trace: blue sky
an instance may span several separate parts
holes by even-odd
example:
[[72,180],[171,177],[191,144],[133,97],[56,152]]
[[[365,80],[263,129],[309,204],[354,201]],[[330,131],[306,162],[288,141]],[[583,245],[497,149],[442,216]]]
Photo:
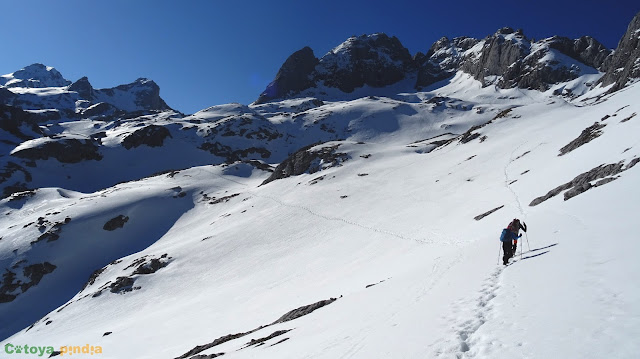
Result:
[[0,74],[10,73],[32,63],[39,62],[56,68],[71,82],[86,75],[95,88],[103,88],[131,82],[140,77],[151,78],[161,86],[161,95],[170,106],[185,113],[192,113],[212,105],[231,102],[251,103],[272,79],[285,59],[293,52],[309,45],[319,57],[352,35],[381,32],[396,36],[414,54],[419,51],[426,52],[432,43],[442,36],[469,36],[482,38],[504,26],[524,29],[525,35],[537,39],[557,35],[575,38],[584,35],[593,36],[608,47],[614,48],[640,7],[637,1],[485,1],[356,1],[342,0],[308,1],[280,0],[242,1],[193,0],[177,1],[149,0],[121,0],[99,1],[77,0],[51,1],[20,0],[16,1],[0,1],[0,32],[2,36]]

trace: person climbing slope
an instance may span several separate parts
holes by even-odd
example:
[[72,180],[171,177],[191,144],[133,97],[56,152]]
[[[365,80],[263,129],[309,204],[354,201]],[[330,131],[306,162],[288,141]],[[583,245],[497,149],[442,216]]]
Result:
[[517,247],[517,239],[521,237],[521,235],[518,235],[520,229],[521,229],[525,232],[527,232],[527,228],[526,223],[522,222],[522,224],[519,219],[516,218],[511,221],[507,228],[517,236],[513,241],[512,252],[515,254]]
[[516,250],[517,245],[517,241],[522,235],[517,234],[521,228],[526,232],[526,223],[521,224],[518,219],[514,219],[502,232],[500,239],[502,243],[503,253],[503,264],[507,265],[509,260],[514,254]]

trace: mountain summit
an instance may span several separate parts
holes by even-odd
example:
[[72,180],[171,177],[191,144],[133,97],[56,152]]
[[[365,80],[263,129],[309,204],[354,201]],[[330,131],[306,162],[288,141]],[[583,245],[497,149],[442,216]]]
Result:
[[[111,106],[115,110],[128,112],[135,111],[158,111],[171,110],[160,96],[160,88],[154,81],[144,78],[140,78],[131,83],[104,89],[94,89],[86,76],[74,82],[67,80],[54,68],[39,64],[33,64],[13,73],[0,76],[0,99],[5,98],[7,103],[27,110],[64,110],[67,116],[82,112],[88,108],[101,103]],[[47,88],[53,89],[50,91],[41,91]],[[23,96],[16,97],[15,93]]]
[[0,76],[0,85],[9,88],[21,87],[28,88],[60,87],[69,85],[71,82],[63,78],[63,77],[55,68],[46,66],[39,63],[35,63],[13,73]]
[[[557,84],[573,80],[583,75],[607,73],[599,82],[606,86],[616,82],[615,88],[620,88],[627,80],[640,77],[638,35],[640,21],[636,15],[615,51],[608,49],[594,38],[586,36],[575,39],[557,36],[535,41],[526,37],[523,31],[505,27],[482,39],[460,37],[450,40],[444,37],[435,42],[425,54],[419,52],[412,57],[398,39],[384,34],[364,35],[350,38],[317,60],[308,46],[296,52],[287,59],[275,78],[254,103],[259,104],[274,100],[310,96],[326,99],[351,93],[356,89],[367,87],[373,90],[395,84],[407,78],[412,82],[404,90],[421,89],[450,78],[459,71],[469,74],[485,86],[494,85],[500,88],[518,88],[545,91]],[[596,82],[589,82],[594,87]]]

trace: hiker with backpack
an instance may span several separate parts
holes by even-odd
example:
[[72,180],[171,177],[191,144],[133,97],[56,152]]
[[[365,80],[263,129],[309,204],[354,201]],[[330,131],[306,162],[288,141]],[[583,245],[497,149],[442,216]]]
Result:
[[520,223],[519,219],[514,219],[502,232],[500,239],[502,243],[503,253],[504,251],[503,260],[503,264],[506,265],[508,264],[508,260],[515,254],[517,246],[517,240],[523,235],[518,233],[521,228],[526,233],[527,229],[526,223]]
[[522,224],[519,219],[513,219],[513,221],[509,224],[507,228],[517,236],[513,241],[512,253],[516,253],[517,243],[517,239],[521,237],[521,233],[519,236],[518,233],[521,228],[524,232],[528,232],[527,231],[526,223],[522,222]]

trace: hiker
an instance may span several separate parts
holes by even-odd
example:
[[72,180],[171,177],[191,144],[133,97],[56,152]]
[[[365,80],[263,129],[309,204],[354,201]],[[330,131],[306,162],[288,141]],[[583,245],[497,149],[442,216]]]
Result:
[[518,233],[521,228],[526,232],[526,224],[522,225],[518,219],[514,219],[502,232],[500,239],[501,240],[504,254],[503,257],[503,264],[507,265],[510,258],[515,254],[517,245],[517,241],[522,235]]
[[526,223],[522,222],[522,224],[519,219],[515,218],[508,226],[507,229],[508,229],[516,235],[513,240],[512,252],[515,254],[517,247],[517,240],[522,235],[518,236],[518,234],[520,229],[521,229],[525,232],[527,232],[527,228]]

